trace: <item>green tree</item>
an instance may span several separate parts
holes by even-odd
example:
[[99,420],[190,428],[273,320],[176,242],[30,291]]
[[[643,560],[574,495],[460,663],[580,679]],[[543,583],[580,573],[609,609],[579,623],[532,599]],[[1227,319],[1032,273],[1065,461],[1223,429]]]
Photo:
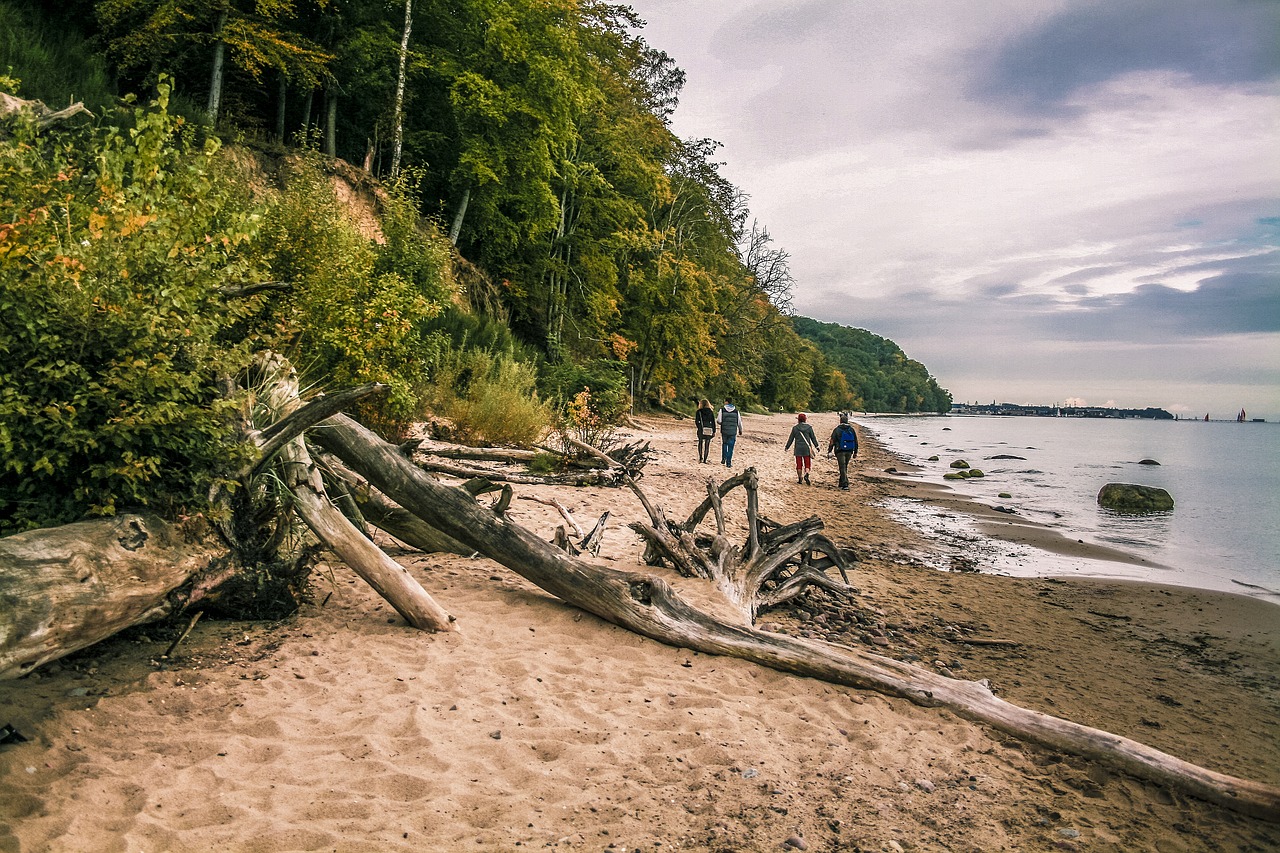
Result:
[[[326,77],[331,55],[290,27],[298,16],[298,0],[103,0],[96,4],[97,18],[106,42],[108,56],[125,74],[141,74],[144,82],[154,82],[161,73],[179,73],[204,66],[208,82],[206,113],[210,122],[216,124],[222,106],[226,59],[255,85],[261,83],[265,71],[274,70],[285,77],[315,85]],[[322,10],[330,0],[306,0]]]

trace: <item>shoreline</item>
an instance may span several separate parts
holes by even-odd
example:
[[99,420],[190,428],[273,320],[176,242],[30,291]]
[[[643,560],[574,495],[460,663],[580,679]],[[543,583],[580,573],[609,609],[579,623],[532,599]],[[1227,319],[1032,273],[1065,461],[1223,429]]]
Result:
[[[162,625],[138,629],[0,686],[0,725],[11,723],[30,741],[0,748],[0,851],[377,851],[554,849],[580,851],[767,851],[798,837],[812,850],[1207,850],[1280,848],[1280,826],[1248,818],[969,722],[950,712],[655,643],[565,605],[486,559],[421,554],[392,546],[389,550],[460,622],[456,635],[430,635],[411,629],[340,563],[317,572],[315,600],[279,624],[202,621],[168,661],[160,657],[173,637]],[[782,451],[791,416],[747,416],[734,467],[756,466],[761,478],[760,512],[786,524],[817,513],[834,541],[853,549],[856,623],[829,622],[826,593],[761,615],[769,629],[856,646],[964,679],[987,679],[1007,701],[1123,735],[1214,770],[1280,785],[1280,628],[1269,605],[1244,596],[1128,582],[1018,577],[943,570],[955,556],[874,504],[900,487],[876,472],[894,463],[884,450],[868,444],[852,472],[850,492],[835,490],[835,463],[815,459],[814,486],[796,486],[791,454]],[[725,479],[725,468],[698,464],[690,422],[643,417],[645,432],[627,431],[624,438],[649,440],[656,452],[640,486],[673,517],[682,518],[701,498],[705,478]],[[644,515],[630,491],[610,488],[518,487],[563,502],[580,522],[612,512],[599,560],[620,569],[662,572],[639,565],[644,543],[625,524]],[[548,540],[563,520],[548,506],[515,499],[511,519]],[[728,535],[737,541],[746,509],[727,499]],[[835,418],[813,417],[820,437]]]
[[[867,440],[875,445],[883,456],[893,461],[894,471],[871,476],[880,476],[901,489],[894,497],[906,502],[917,502],[933,509],[939,514],[955,513],[963,517],[971,529],[994,540],[1038,552],[1040,557],[1025,553],[1009,554],[993,559],[992,573],[1023,577],[1049,577],[1115,580],[1241,595],[1280,607],[1280,591],[1228,577],[1209,576],[1177,568],[1123,548],[1073,537],[1066,532],[1013,512],[1003,512],[979,498],[967,495],[947,484],[911,479],[925,468],[911,462],[888,446],[867,425],[862,425]],[[957,535],[932,519],[926,517],[905,521],[916,528],[931,529],[941,541]],[[1137,576],[1130,570],[1107,571],[1108,563],[1147,571],[1146,576]],[[1175,580],[1160,579],[1160,572],[1172,572],[1180,576]],[[923,515],[900,506],[897,511],[906,516]],[[1030,572],[1024,569],[1028,563],[1049,564]],[[857,415],[873,422],[877,415]],[[1044,555],[1052,555],[1061,559],[1045,559]]]

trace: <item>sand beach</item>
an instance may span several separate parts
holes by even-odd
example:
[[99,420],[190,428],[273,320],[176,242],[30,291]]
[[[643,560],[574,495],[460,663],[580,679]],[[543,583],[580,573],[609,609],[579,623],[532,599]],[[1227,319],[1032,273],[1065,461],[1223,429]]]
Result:
[[[659,644],[566,605],[488,559],[420,554],[387,541],[387,548],[460,623],[456,635],[415,632],[343,565],[328,562],[316,576],[314,601],[279,623],[201,621],[169,660],[160,657],[181,626],[139,628],[0,687],[0,725],[12,724],[29,742],[0,747],[0,851],[508,851],[539,849],[632,853],[636,851],[1227,851],[1280,849],[1280,824],[1249,818],[1023,741],[938,709]],[[734,463],[760,470],[762,513],[785,523],[817,513],[836,542],[854,549],[857,621],[832,621],[819,600],[764,613],[764,627],[863,647],[962,678],[985,679],[1010,702],[1123,735],[1212,769],[1280,786],[1280,608],[1243,596],[1114,581],[1004,577],[955,571],[973,543],[933,541],[895,521],[876,501],[906,494],[985,518],[990,533],[1088,557],[1128,559],[1023,523],[1013,531],[998,513],[885,469],[905,470],[884,449],[866,440],[848,492],[837,491],[835,462],[817,459],[812,486],[798,485],[784,441],[794,416],[748,416]],[[611,510],[601,561],[639,571],[642,540],[625,523],[644,517],[635,496],[623,489],[520,486],[510,516],[545,540],[563,523],[554,509],[517,496],[556,497],[585,525]],[[706,477],[724,478],[723,466],[699,465],[691,422],[648,417],[625,436],[649,440],[657,452],[640,484],[652,500],[680,518],[701,498]],[[818,415],[811,421],[824,439],[835,417]],[[741,526],[745,509],[730,501],[728,522]]]

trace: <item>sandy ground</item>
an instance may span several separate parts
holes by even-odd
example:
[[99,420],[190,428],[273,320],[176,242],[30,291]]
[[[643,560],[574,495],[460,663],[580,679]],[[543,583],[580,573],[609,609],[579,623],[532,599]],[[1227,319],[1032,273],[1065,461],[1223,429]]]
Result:
[[[604,851],[711,851],[1280,850],[1280,825],[1247,818],[1009,737],[944,711],[657,644],[565,605],[488,560],[422,555],[393,547],[392,552],[459,619],[460,633],[434,636],[413,631],[342,565],[320,573],[314,602],[283,623],[201,622],[168,661],[160,658],[177,628],[160,626],[136,630],[19,680],[0,683],[0,723],[16,726],[31,742],[0,747],[0,851],[509,851],[529,848]],[[835,490],[835,463],[818,459],[813,486],[795,485],[791,456],[781,450],[791,417],[748,417],[735,462],[760,468],[762,512],[783,522],[818,513],[836,541],[857,551],[855,622],[832,623],[818,598],[761,616],[767,627],[857,645],[967,678],[988,678],[999,695],[1013,702],[1121,734],[1216,770],[1280,785],[1280,609],[1245,597],[1117,582],[1008,578],[946,570],[983,561],[1000,543],[959,536],[941,545],[904,528],[872,504],[919,486],[883,470],[900,464],[866,442],[849,493]],[[698,465],[689,421],[650,420],[644,433],[659,453],[641,482],[649,497],[680,518],[701,498],[705,476],[724,478],[720,465]],[[634,496],[622,489],[538,488],[538,495],[558,498],[586,525],[607,508],[613,515],[601,560],[639,570],[640,539],[623,524],[644,516]],[[562,520],[546,505],[516,500],[513,518],[548,540]],[[729,501],[729,522],[741,525],[744,507]],[[825,438],[835,420],[817,416],[814,427]]]

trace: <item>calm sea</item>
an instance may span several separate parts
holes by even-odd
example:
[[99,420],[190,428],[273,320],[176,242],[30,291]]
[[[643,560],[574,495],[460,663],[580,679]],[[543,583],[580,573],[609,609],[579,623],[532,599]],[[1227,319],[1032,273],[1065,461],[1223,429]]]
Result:
[[[897,454],[923,467],[925,479],[941,483],[951,461],[962,458],[985,472],[986,478],[946,483],[955,491],[988,504],[1006,506],[1069,537],[1120,548],[1159,564],[1160,568],[1136,567],[1107,561],[1073,560],[1045,556],[1006,558],[983,568],[1018,575],[1068,574],[1125,578],[1247,594],[1280,603],[1280,424],[1019,417],[938,416],[934,417],[867,417],[857,421]],[[1159,486],[1171,492],[1176,506],[1171,512],[1136,516],[1115,514],[1096,505],[1097,492],[1109,481]],[[937,524],[939,515],[917,504],[894,501],[907,518],[924,527]],[[1158,466],[1137,464],[1146,458],[1158,461]]]

